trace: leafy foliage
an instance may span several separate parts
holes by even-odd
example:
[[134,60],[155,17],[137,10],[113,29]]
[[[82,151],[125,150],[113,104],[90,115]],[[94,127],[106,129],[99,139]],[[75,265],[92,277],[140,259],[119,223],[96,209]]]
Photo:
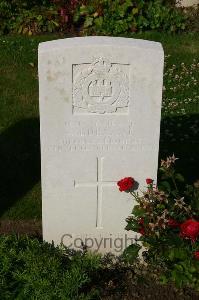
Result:
[[[32,239],[27,237],[7,236],[1,236],[0,239],[0,289],[1,299],[18,299],[22,300],[29,299],[81,299],[84,295],[80,290],[87,285],[100,266],[100,260],[98,256],[82,252],[78,252],[74,253],[64,248],[62,249],[55,247],[51,244],[40,242],[36,239]],[[87,300],[91,298],[83,298]]]
[[20,33],[26,34],[27,33],[30,35],[41,32],[53,32],[57,30],[58,27],[59,29],[59,24],[57,18],[57,11],[52,8],[51,7],[48,11],[44,8],[37,9],[36,7],[36,9],[28,10],[24,10],[22,15],[17,16],[14,30]]
[[9,2],[0,0],[0,33],[3,34],[11,32],[31,35],[36,33],[45,32],[50,32],[57,31],[59,27],[59,19],[57,10],[55,6],[46,1],[29,1],[31,2],[25,1],[15,1],[13,0]]
[[99,1],[87,1],[86,5],[80,5],[74,15],[74,22],[83,25],[83,30],[89,33],[102,34],[106,35],[107,34],[118,35],[126,33],[147,30],[161,30],[173,32],[185,29],[185,22],[186,18],[182,11],[160,0],[153,0],[147,1],[141,0],[137,1],[125,0],[126,1],[117,0],[113,1],[109,0],[101,0]]
[[151,1],[141,0],[134,1],[128,0],[99,0],[56,0],[52,1],[46,0],[14,0],[8,1],[4,0],[0,0],[0,33],[18,32],[19,33],[32,34],[41,32],[68,31],[72,29],[81,30],[88,34],[119,35],[133,32],[151,30],[160,30],[172,32],[183,31],[186,27],[186,18],[184,13],[181,9],[177,8],[173,5],[173,1],[168,2],[163,0],[149,0]]

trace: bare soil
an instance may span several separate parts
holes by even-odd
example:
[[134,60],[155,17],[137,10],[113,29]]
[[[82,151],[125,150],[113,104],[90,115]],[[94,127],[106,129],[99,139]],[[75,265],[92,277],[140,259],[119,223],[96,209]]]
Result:
[[35,220],[0,220],[0,234],[26,234],[30,236],[42,238],[42,225],[41,221]]
[[[149,300],[147,299],[156,300],[199,300],[199,294],[194,291],[190,289],[186,289],[178,290],[172,285],[167,285],[163,286],[163,285],[157,283],[151,279],[142,279],[136,283],[134,279],[134,274],[132,270],[121,271],[115,270],[115,274],[108,272],[104,272],[104,276],[102,276],[102,281],[97,284],[101,287],[101,299],[106,300]],[[106,278],[110,276],[110,279]]]

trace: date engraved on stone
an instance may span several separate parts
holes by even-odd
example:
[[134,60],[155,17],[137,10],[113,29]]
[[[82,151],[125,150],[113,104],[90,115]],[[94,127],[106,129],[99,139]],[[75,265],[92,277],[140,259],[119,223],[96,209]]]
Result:
[[124,65],[115,63],[111,63],[103,57],[99,57],[90,64],[85,64],[73,65],[73,113],[97,113],[101,114],[110,113],[128,113],[129,97],[129,65]]

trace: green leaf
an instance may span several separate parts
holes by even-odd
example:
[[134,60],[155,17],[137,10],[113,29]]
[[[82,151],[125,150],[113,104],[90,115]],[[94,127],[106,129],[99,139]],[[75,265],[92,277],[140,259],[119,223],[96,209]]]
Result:
[[178,173],[176,174],[175,175],[175,179],[179,181],[180,182],[184,182],[185,180],[183,176],[179,173]]
[[188,258],[188,254],[187,254],[186,250],[185,250],[181,248],[173,248],[169,250],[168,255],[169,259],[172,261],[177,260],[175,259],[180,260],[184,260]]
[[171,191],[171,187],[169,183],[166,181],[162,181],[159,186],[160,191],[161,189],[165,190],[166,189],[169,193]]
[[157,209],[164,210],[165,209],[165,205],[163,204],[158,204],[157,207]]
[[132,214],[137,217],[140,217],[144,215],[145,214],[145,210],[141,208],[140,207],[139,205],[135,205],[132,211]]
[[138,8],[133,8],[132,11],[133,15],[137,14],[139,10]]
[[24,34],[28,33],[29,35],[28,27],[24,27],[22,33]]
[[75,13],[73,17],[73,20],[75,23],[79,21],[80,17],[80,15],[79,11]]
[[124,251],[122,255],[128,262],[132,262],[137,258],[139,250],[141,249],[141,246],[137,244],[133,244],[129,246],[124,250]]
[[41,21],[43,17],[41,16],[43,15],[38,15],[37,18],[38,21]]
[[160,276],[160,282],[163,284],[167,284],[168,283],[168,279],[165,275],[161,275],[163,276]]
[[178,264],[175,264],[175,267],[178,271],[183,272],[183,268],[182,265]]
[[88,8],[85,6],[83,5],[81,6],[79,12],[80,10],[80,15],[86,15],[88,12]]
[[84,23],[84,28],[88,28],[88,27],[93,25],[94,18],[92,17],[87,17]]
[[55,22],[57,21],[52,20],[52,23],[57,27],[59,27],[59,23]]
[[30,62],[29,64],[33,69],[35,67],[34,63]]
[[103,17],[101,16],[97,18],[94,20],[95,25],[99,27],[101,27],[103,23]]
[[173,270],[171,273],[172,277],[171,275],[173,281],[176,283],[177,287],[181,287],[183,282],[183,275],[176,270]]
[[175,260],[174,259],[174,249],[172,249],[169,251],[169,255],[168,256],[171,261]]
[[193,273],[197,271],[195,267],[193,266],[192,265],[189,269],[190,273]]
[[21,34],[23,29],[23,26],[21,24],[18,30],[18,33]]

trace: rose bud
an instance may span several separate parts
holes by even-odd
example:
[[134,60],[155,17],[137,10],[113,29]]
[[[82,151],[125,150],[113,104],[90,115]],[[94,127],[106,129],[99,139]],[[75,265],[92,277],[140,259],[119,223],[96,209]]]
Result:
[[168,224],[169,227],[175,228],[180,226],[180,223],[178,222],[174,219],[169,219],[167,224]]
[[151,178],[147,178],[146,181],[147,185],[153,184],[153,180]]

